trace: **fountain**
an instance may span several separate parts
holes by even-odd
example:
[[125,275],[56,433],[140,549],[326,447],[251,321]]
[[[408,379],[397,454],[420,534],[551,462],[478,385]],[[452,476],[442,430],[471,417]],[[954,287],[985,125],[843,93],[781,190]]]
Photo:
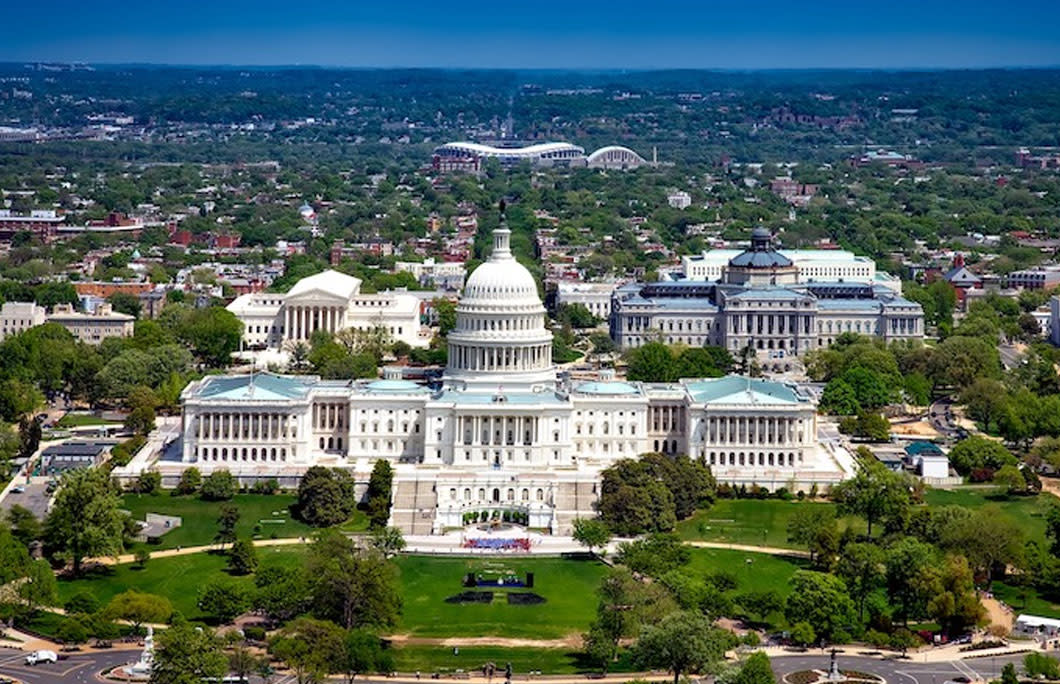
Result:
[[138,660],[134,663],[116,668],[112,674],[116,675],[123,679],[135,681],[147,681],[150,677],[154,654],[153,629],[149,624],[148,626],[143,649]]
[[784,684],[885,684],[885,680],[880,676],[871,672],[845,671],[840,670],[837,659],[838,652],[834,647],[831,651],[830,663],[827,673],[822,669],[802,670],[785,674],[782,679]]

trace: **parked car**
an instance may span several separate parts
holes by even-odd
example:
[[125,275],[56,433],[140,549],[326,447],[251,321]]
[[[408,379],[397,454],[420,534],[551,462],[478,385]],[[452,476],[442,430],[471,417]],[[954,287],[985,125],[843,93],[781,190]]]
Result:
[[19,485],[12,488],[11,493],[16,494],[20,494],[25,492],[25,487],[20,485]]

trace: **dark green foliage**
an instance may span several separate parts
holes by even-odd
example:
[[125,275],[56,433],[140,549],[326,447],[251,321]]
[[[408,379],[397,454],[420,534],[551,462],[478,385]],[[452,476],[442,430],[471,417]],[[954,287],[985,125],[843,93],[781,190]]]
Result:
[[235,494],[238,487],[235,477],[226,469],[220,469],[213,472],[203,479],[199,492],[203,500],[210,501],[223,501],[230,500]]
[[687,564],[691,557],[690,549],[674,534],[655,533],[641,539],[622,543],[619,547],[615,560],[636,573],[657,577]]
[[371,526],[377,528],[385,527],[389,519],[392,493],[393,472],[389,462],[385,459],[380,459],[375,462],[369,481],[366,500],[366,506]]
[[325,527],[341,523],[349,519],[355,509],[354,482],[345,470],[327,468],[320,466],[313,466],[307,470],[299,484],[296,512],[300,519],[308,524],[319,527]]
[[734,362],[728,351],[720,347],[684,348],[679,351],[660,342],[650,342],[627,352],[627,376],[630,380],[652,382],[671,382],[683,378],[720,377],[732,369]]

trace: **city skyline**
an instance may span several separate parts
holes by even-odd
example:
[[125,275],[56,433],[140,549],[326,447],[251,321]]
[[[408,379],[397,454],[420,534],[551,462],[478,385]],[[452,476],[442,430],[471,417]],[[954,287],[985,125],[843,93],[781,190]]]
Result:
[[40,6],[20,5],[6,9],[9,25],[36,26],[41,30],[14,32],[0,49],[0,61],[61,61],[198,65],[311,65],[345,67],[540,68],[607,69],[702,68],[710,69],[919,68],[1039,67],[1060,65],[1060,37],[1050,30],[1060,23],[1060,5],[1036,1],[1019,4],[936,2],[926,5],[905,1],[852,6],[831,0],[814,4],[812,13],[802,6],[767,0],[752,8],[713,3],[695,4],[670,0],[650,4],[593,0],[567,5],[550,0],[530,5],[501,6],[476,0],[443,6],[414,0],[400,7],[374,4],[340,5],[314,0],[297,4],[238,0],[219,7],[196,0],[183,4],[178,14],[169,6],[129,6],[108,0],[97,4],[90,15],[66,0],[50,5],[46,16]]

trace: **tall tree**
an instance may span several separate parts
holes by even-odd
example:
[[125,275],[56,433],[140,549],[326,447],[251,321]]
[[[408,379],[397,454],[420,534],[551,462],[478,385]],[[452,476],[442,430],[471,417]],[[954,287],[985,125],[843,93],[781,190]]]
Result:
[[81,573],[83,559],[90,555],[116,555],[122,549],[124,518],[119,509],[121,495],[104,469],[78,469],[64,474],[53,505],[45,523],[46,546],[72,562],[74,575]]
[[583,546],[587,547],[591,555],[595,548],[603,548],[610,542],[611,534],[605,523],[601,520],[597,518],[579,518],[574,521],[574,526],[573,539]]
[[906,476],[890,471],[877,462],[867,461],[862,463],[856,476],[840,483],[831,488],[831,497],[838,505],[840,513],[859,515],[865,519],[868,526],[867,535],[871,537],[874,524],[891,517],[905,515],[910,505],[910,485]]
[[300,618],[288,624],[270,641],[269,650],[273,656],[285,662],[294,671],[297,684],[314,684],[324,681],[329,674],[340,672],[344,665],[346,646],[345,642],[346,636],[343,629],[331,622],[306,618]]
[[337,530],[329,529],[318,533],[308,551],[305,567],[317,617],[331,619],[345,627],[393,627],[402,608],[396,567],[375,549],[359,549],[357,544]]
[[673,684],[678,684],[683,674],[694,672],[707,673],[721,661],[732,637],[728,633],[712,626],[709,620],[703,616],[693,612],[678,612],[664,618],[658,625],[646,627],[641,634],[634,648],[634,659],[641,667],[664,668],[673,673]]
[[187,622],[179,621],[168,629],[160,633],[157,638],[155,655],[150,677],[151,684],[200,684],[204,681],[219,681],[226,674],[227,662],[218,640],[212,631],[196,627]]
[[393,471],[389,461],[385,459],[380,459],[375,462],[369,480],[367,494],[367,505],[369,520],[372,527],[385,527],[389,519],[392,493]]
[[238,506],[225,504],[221,506],[217,522],[218,530],[214,537],[214,542],[221,545],[222,550],[225,544],[233,543],[237,539],[236,530],[240,517],[240,512]]
[[843,581],[832,574],[800,570],[793,575],[790,581],[792,590],[787,599],[785,610],[785,615],[790,624],[807,622],[819,637],[842,644],[851,635],[857,624],[854,605]]

